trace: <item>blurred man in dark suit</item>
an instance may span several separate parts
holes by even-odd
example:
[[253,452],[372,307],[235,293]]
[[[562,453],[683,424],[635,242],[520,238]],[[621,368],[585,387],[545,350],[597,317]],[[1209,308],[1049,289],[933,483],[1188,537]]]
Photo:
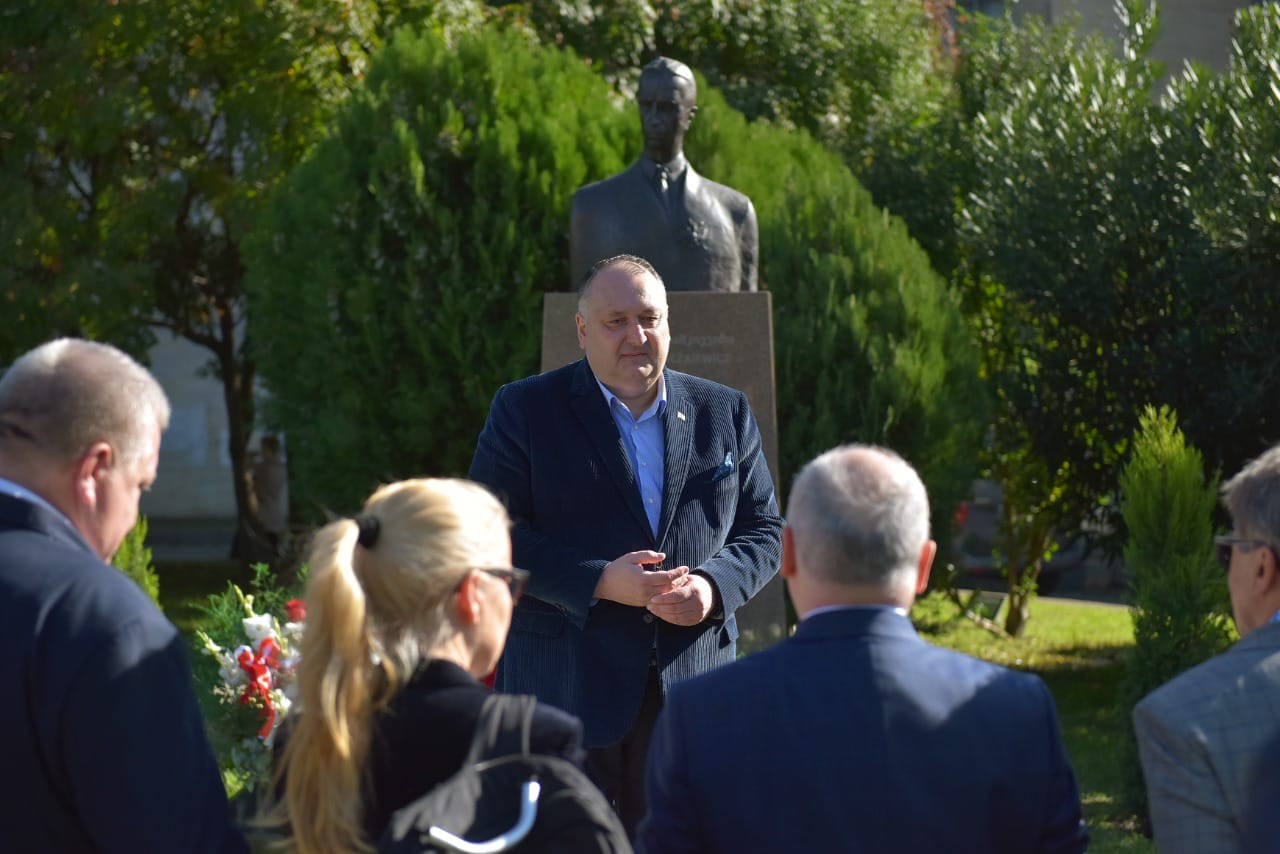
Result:
[[15,851],[209,852],[246,849],[243,839],[230,823],[222,780],[205,736],[182,637],[130,578],[106,565],[136,521],[140,495],[155,479],[162,431],[169,421],[169,405],[161,388],[146,370],[112,346],[61,338],[23,355],[0,380],[0,656],[0,847]]

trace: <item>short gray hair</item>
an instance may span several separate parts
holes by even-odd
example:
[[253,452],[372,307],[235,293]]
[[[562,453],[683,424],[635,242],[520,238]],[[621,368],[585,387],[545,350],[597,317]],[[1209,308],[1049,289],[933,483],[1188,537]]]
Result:
[[0,442],[26,438],[58,461],[74,460],[95,442],[106,441],[126,465],[137,465],[148,448],[152,428],[167,429],[171,409],[162,387],[146,369],[114,346],[80,339],[62,338],[45,343],[21,356],[0,378]]
[[794,533],[797,562],[810,574],[827,581],[860,586],[886,587],[913,577],[929,533],[929,506],[925,487],[914,469],[894,451],[874,446],[851,444],[832,449],[807,464],[797,475],[788,502],[787,523]]
[[1222,486],[1222,500],[1239,532],[1266,539],[1274,544],[1280,545],[1280,444],[1271,448],[1250,462]]

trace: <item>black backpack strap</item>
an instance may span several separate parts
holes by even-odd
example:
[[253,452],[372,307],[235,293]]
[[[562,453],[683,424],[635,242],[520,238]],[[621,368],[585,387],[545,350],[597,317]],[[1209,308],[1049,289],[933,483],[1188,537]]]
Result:
[[528,755],[531,751],[531,727],[537,701],[535,697],[527,695],[504,695],[495,693],[486,698],[478,719],[466,763],[470,765],[507,755],[516,754]]

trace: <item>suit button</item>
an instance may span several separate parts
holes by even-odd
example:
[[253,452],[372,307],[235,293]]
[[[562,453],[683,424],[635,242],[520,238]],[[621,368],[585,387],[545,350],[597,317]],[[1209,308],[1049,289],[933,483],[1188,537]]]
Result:
[[652,623],[654,619],[654,614],[647,612],[643,616],[643,621],[646,623]]

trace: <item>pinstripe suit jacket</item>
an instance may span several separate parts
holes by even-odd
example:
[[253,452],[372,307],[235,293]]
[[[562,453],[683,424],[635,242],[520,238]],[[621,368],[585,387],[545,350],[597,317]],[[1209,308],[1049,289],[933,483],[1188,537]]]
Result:
[[1250,633],[1226,652],[1194,667],[1148,695],[1135,708],[1133,714],[1157,846],[1161,852],[1224,852],[1240,850],[1239,821],[1248,800],[1247,784],[1255,760],[1269,740],[1280,732],[1280,624],[1267,624]]
[[[664,687],[736,658],[736,611],[775,574],[780,557],[780,518],[757,427],[744,395],[728,387],[670,370],[664,372],[667,400],[663,421],[665,444],[664,493],[657,537],[651,531],[625,448],[586,360],[502,387],[495,397],[472,463],[469,477],[492,488],[507,504],[514,521],[512,536],[515,564],[531,571],[529,590],[515,611],[496,687],[507,692],[530,693],[583,719],[585,744],[594,747],[615,743],[626,733],[640,706],[651,657],[655,654]],[[687,565],[708,575],[719,592],[724,617],[687,628],[668,624],[641,608],[591,599],[604,565],[626,552],[650,548],[666,553],[666,566]]]

